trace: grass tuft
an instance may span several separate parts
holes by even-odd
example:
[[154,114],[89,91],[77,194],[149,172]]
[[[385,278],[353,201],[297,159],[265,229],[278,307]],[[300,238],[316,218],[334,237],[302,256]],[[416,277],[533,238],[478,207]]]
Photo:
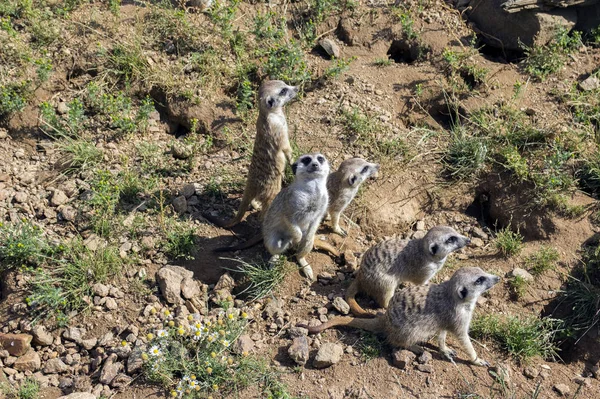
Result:
[[496,248],[500,251],[503,256],[508,257],[516,255],[520,253],[523,247],[523,236],[518,232],[520,231],[515,232],[510,229],[510,227],[506,227],[498,232],[496,238],[495,242]]
[[250,300],[257,300],[267,296],[282,283],[289,270],[285,257],[281,257],[275,262],[263,262],[251,263],[235,258],[222,258],[237,262],[240,266],[232,270],[236,273],[240,273],[242,277],[241,281],[248,286],[239,294],[246,294]]
[[554,269],[559,259],[559,254],[557,250],[552,247],[542,246],[538,251],[526,258],[526,265],[531,273],[535,276],[539,276],[549,270]]

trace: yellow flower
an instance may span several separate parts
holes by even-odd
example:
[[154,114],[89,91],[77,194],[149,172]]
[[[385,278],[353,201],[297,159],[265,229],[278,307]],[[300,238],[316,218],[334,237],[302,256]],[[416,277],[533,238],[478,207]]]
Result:
[[250,354],[246,351],[244,351],[243,353],[242,351],[242,356],[245,357],[246,357]]
[[151,314],[155,314],[157,312],[155,308],[151,308],[150,312]]
[[223,330],[219,330],[219,334],[222,336],[225,336],[226,332]]
[[209,375],[212,374],[213,370],[211,367],[208,367],[206,370]]
[[18,243],[17,246],[17,247],[22,248],[24,245],[22,243]]
[[155,337],[154,336],[152,333],[148,333],[147,335],[147,339],[150,340],[151,340]]
[[232,365],[234,361],[232,357],[230,357],[227,359],[227,363],[230,365]]
[[217,357],[216,356],[216,353],[215,352],[211,352],[210,356],[213,358]]
[[177,331],[179,335],[184,335],[185,333],[185,329],[183,327],[179,327],[178,331]]
[[187,318],[189,321],[193,321],[193,316],[192,315],[188,315]]
[[206,321],[205,324],[207,327],[213,326],[212,325],[211,321]]
[[172,320],[168,322],[168,324],[171,328],[172,327],[175,325],[174,320],[173,322]]
[[217,323],[218,323],[218,325],[222,326],[224,323],[222,319],[219,319]]
[[127,346],[127,341],[123,340],[121,343],[121,344],[123,347]]
[[190,378],[192,380],[196,380],[196,376],[195,375],[191,375]]
[[214,391],[218,391],[219,387],[217,384],[213,384],[212,388],[213,388]]
[[233,320],[234,319],[234,315],[230,313],[230,315],[229,313],[227,317],[229,318],[227,319]]
[[174,390],[171,391],[171,396],[173,397],[177,397],[178,393],[177,395],[177,392]]
[[211,335],[207,337],[207,340],[209,343],[214,341],[214,337]]
[[169,315],[170,317],[171,313],[169,310],[165,310],[164,313],[164,315],[168,317]]
[[246,312],[242,312],[241,315],[241,316],[243,319],[247,319],[248,318],[248,314]]
[[148,360],[148,354],[144,353],[142,353],[141,357],[143,358],[141,359],[145,361]]

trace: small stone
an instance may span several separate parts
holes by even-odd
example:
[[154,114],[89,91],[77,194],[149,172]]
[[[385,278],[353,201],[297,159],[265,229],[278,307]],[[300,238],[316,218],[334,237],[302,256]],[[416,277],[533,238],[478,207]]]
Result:
[[178,213],[181,214],[186,212],[187,210],[187,202],[186,197],[182,195],[182,196],[175,197],[172,202],[174,210]]
[[98,340],[96,338],[92,338],[90,339],[84,339],[78,342],[84,349],[89,350],[93,349],[97,344]]
[[192,278],[194,273],[182,267],[169,265],[162,268],[156,273],[156,279],[162,294],[166,301],[172,304],[179,304],[183,302],[180,296],[181,290],[181,284],[184,278]]
[[471,239],[471,244],[476,247],[479,248],[483,247],[485,244],[483,240],[479,238],[475,237]]
[[109,287],[105,285],[100,283],[97,283],[92,286],[92,290],[94,294],[100,296],[100,297],[104,297],[108,296],[109,292]]
[[60,213],[63,219],[67,221],[71,221],[72,222],[76,220],[77,214],[77,210],[74,208],[70,206],[64,206],[60,211]]
[[104,305],[107,310],[116,310],[118,307],[118,305],[115,299],[110,297],[107,297]]
[[171,149],[172,154],[174,158],[183,160],[192,157],[193,153],[193,149],[192,147],[178,141],[177,141],[172,144]]
[[126,365],[128,374],[132,374],[136,373],[141,370],[142,366],[143,366],[142,351],[140,348],[135,348],[131,353],[127,360],[127,364]]
[[488,234],[484,232],[481,228],[475,226],[475,227],[472,228],[471,233],[473,236],[479,238],[483,240],[488,240]]
[[553,387],[554,390],[561,396],[568,396],[570,393],[570,389],[568,385],[564,384],[555,384]]
[[115,362],[118,356],[113,353],[107,359],[101,371],[100,375],[99,380],[102,384],[109,385],[121,370],[122,370],[123,366],[120,362]]
[[330,366],[340,361],[343,355],[343,348],[341,345],[333,343],[325,343],[321,345],[313,363],[314,368],[325,368]]
[[531,379],[535,379],[539,374],[539,373],[538,369],[532,366],[527,366],[523,371],[523,375],[528,378]]
[[227,272],[222,275],[221,276],[215,285],[214,290],[216,291],[220,290],[224,290],[231,291],[235,286],[235,281],[232,276],[228,273]]
[[294,338],[292,343],[288,349],[288,353],[291,359],[295,362],[301,366],[305,365],[309,358],[309,348],[308,343],[307,336],[302,335]]
[[37,324],[32,330],[33,340],[33,344],[41,346],[49,346],[54,342],[54,338],[51,334],[47,332],[45,327],[41,324]]
[[430,352],[426,351],[424,351],[417,359],[420,364],[427,364],[432,360],[432,356]]
[[432,365],[426,364],[418,364],[417,367],[418,370],[425,373],[433,373],[434,370]]
[[591,382],[589,378],[586,378],[582,376],[576,376],[572,381],[578,385],[582,385],[587,387],[591,386]]
[[32,349],[24,355],[18,358],[16,362],[14,363],[13,368],[19,371],[28,371],[33,372],[39,370],[41,366],[41,360],[39,354]]
[[294,338],[302,336],[307,336],[308,334],[308,329],[301,327],[291,327],[288,329],[288,333],[291,338]]
[[187,277],[182,280],[181,285],[181,295],[186,299],[191,299],[195,297],[200,296],[201,292],[200,287],[198,282],[192,278]]
[[240,354],[247,353],[251,353],[254,348],[254,342],[250,337],[249,335],[245,334],[239,337],[237,341],[233,344],[233,348],[232,348],[234,352]]
[[519,277],[526,281],[530,282],[534,280],[534,278],[530,273],[525,270],[521,268],[514,268],[510,273],[511,278],[512,277]]
[[63,332],[63,338],[64,338],[69,341],[78,342],[82,340],[82,336],[86,333],[85,332],[78,328],[74,327],[69,328]]
[[98,341],[98,346],[102,347],[110,345],[114,338],[114,334],[113,333],[109,331],[101,337]]
[[280,299],[273,299],[265,306],[264,310],[264,314],[266,319],[275,319],[278,317],[284,317],[283,305],[284,307],[284,301]]
[[579,86],[581,90],[586,91],[590,91],[595,90],[600,88],[600,79],[595,76],[591,76],[579,83]]
[[416,224],[416,230],[419,231],[424,231],[426,227],[425,224],[426,223],[422,220],[418,220]]
[[412,238],[415,239],[422,239],[424,236],[425,238],[426,232],[424,231],[416,231],[412,234]]
[[194,184],[186,184],[182,189],[182,194],[188,199],[194,195],[196,191],[196,188]]
[[27,202],[28,197],[27,193],[23,192],[16,192],[13,198],[15,202],[19,203],[23,203]]
[[499,383],[503,384],[508,383],[511,381],[511,377],[510,368],[508,364],[498,364],[497,366],[493,367],[490,369],[490,373]]
[[0,334],[0,348],[7,350],[10,355],[18,357],[24,355],[30,350],[31,346],[32,336],[28,334]]
[[54,374],[63,373],[67,371],[68,371],[69,367],[59,358],[54,358],[47,361],[46,361],[42,370],[44,374]]
[[393,351],[392,362],[394,366],[399,368],[403,370],[415,360],[416,356],[413,352],[403,349]]
[[56,207],[57,207],[64,204],[68,201],[68,198],[64,192],[60,190],[54,190],[53,194],[50,200],[50,205]]
[[327,38],[323,38],[319,43],[319,44],[327,53],[329,55],[336,58],[336,59],[340,57],[340,51],[339,46],[332,40]]
[[119,374],[111,381],[110,386],[114,388],[121,389],[129,385],[133,380],[133,378],[121,373],[122,374]]
[[69,108],[66,102],[61,101],[61,102],[58,103],[57,108],[57,112],[62,115],[66,114],[69,110]]
[[341,297],[335,297],[333,301],[333,305],[337,311],[344,315],[348,314],[350,310],[350,308],[347,302]]

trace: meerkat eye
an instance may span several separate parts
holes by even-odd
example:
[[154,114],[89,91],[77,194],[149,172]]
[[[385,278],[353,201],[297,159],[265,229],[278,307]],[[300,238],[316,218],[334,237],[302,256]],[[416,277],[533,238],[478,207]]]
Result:
[[325,158],[322,156],[318,156],[317,159],[319,163],[323,164],[325,162]]
[[452,244],[456,242],[457,240],[458,239],[454,236],[450,236],[452,237],[448,238],[447,242],[448,244]]
[[369,166],[364,166],[361,171],[360,173],[363,174],[367,173],[369,169]]
[[310,157],[306,157],[301,159],[301,163],[306,166],[307,166],[311,163],[311,159]]
[[287,88],[283,88],[280,92],[280,95],[283,96],[287,94],[288,90]]
[[475,282],[476,285],[481,285],[486,279],[486,277],[482,276],[478,278]]

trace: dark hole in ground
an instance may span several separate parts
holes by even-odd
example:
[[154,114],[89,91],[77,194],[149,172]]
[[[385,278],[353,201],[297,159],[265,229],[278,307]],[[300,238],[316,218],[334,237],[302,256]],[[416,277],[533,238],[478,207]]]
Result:
[[489,61],[499,63],[516,63],[525,57],[523,51],[508,50],[497,47],[492,46],[486,43],[479,39],[477,45],[480,54]]
[[490,194],[487,192],[482,192],[477,194],[474,200],[467,208],[465,212],[468,216],[475,217],[478,221],[481,226],[490,228],[492,227],[496,227],[497,221],[492,218],[490,214]]
[[393,40],[386,54],[397,63],[405,63],[410,64],[420,59],[425,53],[428,50],[420,44],[417,40],[397,39],[398,40]]

